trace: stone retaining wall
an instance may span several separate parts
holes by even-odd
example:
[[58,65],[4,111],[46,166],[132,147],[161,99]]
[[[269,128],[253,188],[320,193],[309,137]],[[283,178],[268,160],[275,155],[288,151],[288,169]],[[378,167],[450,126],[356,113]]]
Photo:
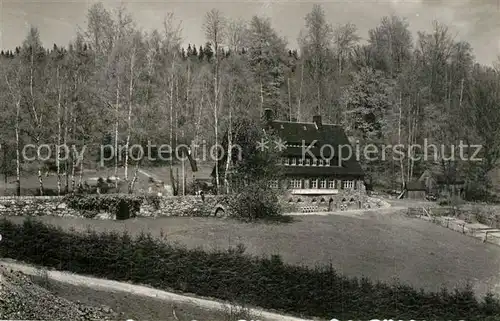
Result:
[[[162,196],[144,197],[137,216],[144,217],[189,216],[222,216],[227,214],[228,196],[224,195],[217,196],[213,195],[206,195],[204,200],[199,196]],[[78,210],[69,208],[63,196],[31,196],[9,197],[0,197],[0,216],[41,216],[45,215],[79,217],[85,216]],[[303,212],[304,207],[313,207],[321,211],[328,211],[329,206],[332,211],[365,208],[381,207],[365,195],[355,191],[344,191],[336,195],[328,196],[309,196],[287,195],[280,197],[280,201],[283,206],[284,212]],[[95,218],[108,219],[114,218],[110,213],[101,212]],[[103,197],[110,196],[106,193]]]
[[227,196],[214,196],[212,195],[206,196],[204,202],[200,196],[193,196],[169,196],[159,197],[159,204],[152,204],[146,201],[142,205],[140,211],[139,216],[146,217],[184,216],[212,216],[225,214],[227,210]]
[[45,215],[64,216],[81,216],[78,210],[68,208],[62,197],[38,196],[40,197],[30,196],[22,196],[20,197],[0,197],[0,216],[41,216]]
[[[203,202],[200,196],[166,196],[158,197],[159,202],[155,204],[145,197],[142,203],[138,216],[147,217],[178,216],[207,216],[223,214],[226,210],[227,202],[227,196],[216,196],[208,195]],[[41,216],[46,215],[79,217],[83,216],[80,211],[68,207],[62,196],[43,196],[39,197],[33,196],[22,196],[20,197],[0,197],[0,216]],[[101,213],[97,218],[112,218],[108,213]]]
[[356,190],[341,190],[338,194],[332,195],[299,195],[287,194],[281,197],[280,200],[286,212],[300,212],[304,209],[314,207],[319,212],[346,210],[353,210],[363,208],[370,208],[376,205],[369,201],[369,197],[365,193],[361,193]]

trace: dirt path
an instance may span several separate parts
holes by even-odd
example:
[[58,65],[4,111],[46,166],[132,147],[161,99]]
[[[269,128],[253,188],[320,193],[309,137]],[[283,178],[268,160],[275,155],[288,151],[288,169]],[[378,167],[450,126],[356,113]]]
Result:
[[[171,304],[189,304],[194,305],[198,308],[221,311],[226,311],[231,304],[204,299],[186,296],[142,286],[103,279],[83,276],[70,273],[50,270],[52,271],[47,271],[47,277],[51,280],[78,286],[84,286],[98,290],[113,292],[121,292],[130,293],[135,295],[163,300]],[[248,312],[258,320],[275,321],[312,321],[310,320],[287,316],[254,308],[250,308]],[[40,269],[29,265],[19,263],[5,259],[0,259],[0,265],[10,269],[20,271],[26,274],[36,276],[40,276]]]
[[138,171],[141,174],[149,178],[153,178],[156,181],[160,181],[160,180],[157,176],[147,172],[147,171],[144,170],[139,168]]

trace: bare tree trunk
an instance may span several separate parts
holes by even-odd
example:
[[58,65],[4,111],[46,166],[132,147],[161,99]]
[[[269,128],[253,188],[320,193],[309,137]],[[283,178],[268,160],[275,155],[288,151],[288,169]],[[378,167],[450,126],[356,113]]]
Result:
[[262,116],[264,112],[264,100],[263,89],[263,85],[261,77],[260,77],[259,81],[260,87],[260,110],[261,108],[260,115]]
[[[76,153],[75,154],[74,149],[72,153],[71,152],[72,158],[71,181],[71,190],[73,194],[75,191],[76,180],[75,177],[76,172],[76,168],[78,164],[78,161]],[[76,118],[74,110],[72,109],[69,117],[72,121],[73,127],[72,126],[72,131],[73,145],[76,140]],[[82,171],[83,164],[80,165],[80,170]],[[74,144],[71,148],[73,149],[75,146]]]
[[31,49],[30,66],[30,90],[31,104],[32,110],[35,120],[35,127],[37,127],[38,129],[39,121],[38,117],[37,115],[35,106],[34,89],[34,82],[33,84],[34,76],[34,52],[34,48]]
[[[214,104],[215,136],[215,145],[218,146],[218,121],[219,87],[219,51],[217,39],[215,39],[215,61],[214,84]],[[215,164],[216,186],[216,194],[220,193],[219,192],[220,182],[219,173],[219,169],[218,154]]]
[[[413,132],[412,137],[412,141],[411,145],[416,144],[417,138],[416,132],[417,134],[418,118],[419,112],[418,97],[417,99],[416,114],[413,123],[413,128],[412,132]],[[410,177],[413,177],[414,163],[415,163],[414,156],[414,151],[412,147],[411,163],[410,170]]]
[[224,183],[226,187],[226,194],[230,193],[229,179],[228,178],[232,155],[231,150],[232,152],[232,113],[230,109],[229,111],[229,116],[228,137],[228,144],[227,151],[226,155],[227,155],[225,167],[224,178]]
[[129,93],[128,113],[127,124],[127,130],[126,147],[125,160],[124,171],[125,171],[124,175],[124,179],[127,184],[128,182],[128,170],[129,152],[129,148],[131,132],[131,123],[132,109],[133,89],[134,91],[133,82],[134,75],[135,53],[135,48],[133,48],[132,53],[130,65],[130,70]]
[[119,109],[120,87],[120,80],[118,76],[117,79],[116,97],[115,114],[115,139],[114,146],[115,152],[114,150],[115,155],[114,170],[115,184],[115,188],[119,187],[118,186],[117,178],[118,174],[118,157],[122,158],[121,157],[118,150],[118,145],[119,115]]
[[[174,81],[174,68],[175,56],[172,62],[172,66],[170,84],[170,102],[169,100],[170,108],[170,133],[169,137],[170,149],[172,152],[173,148],[173,101]],[[172,173],[173,165],[173,154],[171,151],[170,160],[170,169]]]
[[16,141],[16,195],[20,197],[21,191],[20,170],[20,137],[19,133],[20,129],[20,96],[19,99],[16,103],[16,123],[15,127]]
[[302,62],[301,71],[301,79],[299,89],[298,102],[297,117],[297,121],[300,121],[301,115],[301,100],[302,96],[303,80],[304,69],[304,65]]
[[43,196],[44,194],[44,189],[42,175],[41,167],[40,166],[38,170],[38,174],[39,186],[40,196]]
[[[83,177],[84,167],[84,162],[83,164],[84,159],[84,155],[82,152],[81,157],[79,160],[80,166],[79,181],[78,185],[81,186],[82,186]],[[83,145],[81,146],[85,146],[85,139],[83,139]]]
[[289,116],[289,120],[292,121],[292,106],[291,97],[290,82],[290,78],[288,77],[287,81],[288,97],[289,107],[289,111],[290,115]]
[[[67,104],[65,104],[64,109],[64,125],[65,123],[64,132],[64,136],[63,138],[64,146],[68,146],[68,123],[69,125],[68,111]],[[67,194],[69,187],[69,180],[68,169],[69,169],[68,165],[69,163],[67,159],[65,162],[65,191]],[[65,155],[65,159],[69,156],[72,160],[72,155]]]
[[[400,147],[401,143],[401,131],[402,111],[402,93],[400,93],[399,106],[399,112],[398,131],[398,144]],[[404,170],[403,159],[401,156],[400,160],[401,176],[402,181],[402,185],[405,186],[405,181]]]
[[175,146],[179,145],[178,144],[178,134],[179,130],[178,125],[179,102],[179,98],[178,87],[179,89],[178,82],[178,78],[176,78],[175,84],[176,92],[176,96],[175,103],[176,107],[175,112],[175,118],[174,122],[175,126]]
[[[61,126],[61,86],[60,81],[59,66],[56,71],[57,75],[58,93],[57,114],[57,120],[58,130],[57,139],[57,143],[58,149],[61,144],[62,129]],[[60,164],[60,150],[58,150],[58,154],[56,155],[57,177],[57,186],[58,194],[60,197],[61,193],[61,185]]]
[[[409,149],[412,141],[413,130],[412,132],[412,126],[413,122],[412,117],[412,113],[411,110],[408,116],[408,136],[407,141],[408,147]],[[411,161],[407,154],[408,161],[407,159],[407,178],[408,182],[411,180],[410,175],[410,165]],[[410,98],[408,102],[409,104],[409,110],[411,109],[411,105]]]
[[137,181],[139,169],[140,169],[140,162],[139,160],[136,164],[134,172],[134,175],[131,184],[129,186],[129,194],[132,194],[134,190],[136,181]]

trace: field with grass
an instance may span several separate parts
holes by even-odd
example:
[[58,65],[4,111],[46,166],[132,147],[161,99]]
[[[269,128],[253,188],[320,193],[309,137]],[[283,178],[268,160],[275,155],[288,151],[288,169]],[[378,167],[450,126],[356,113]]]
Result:
[[[396,279],[419,288],[430,290],[438,290],[444,285],[451,288],[457,285],[463,285],[468,281],[472,283],[476,292],[482,294],[489,290],[499,294],[500,247],[489,244],[484,244],[478,240],[422,220],[406,218],[398,214],[385,211],[384,214],[373,212],[353,215],[309,216],[294,217],[294,222],[284,224],[242,223],[236,221],[205,218],[188,218],[176,217],[155,219],[139,218],[123,221],[90,220],[74,218],[42,217],[36,219],[49,224],[59,226],[66,230],[70,229],[83,230],[90,228],[100,231],[112,230],[119,231],[125,230],[134,236],[144,231],[157,236],[164,235],[167,241],[181,244],[190,248],[221,249],[244,243],[248,253],[258,255],[280,254],[287,263],[309,266],[331,264],[339,273],[349,276],[366,276],[374,280],[389,281]],[[24,218],[13,217],[9,219],[20,224]]]
[[[148,181],[150,176],[156,179],[164,182],[168,185],[171,185],[170,171],[170,167],[168,165],[157,167],[141,167],[135,187],[136,192],[148,190]],[[209,163],[205,164],[198,164],[198,171],[193,173],[187,161],[185,167],[186,182],[188,185],[193,181],[193,177],[205,179],[210,177],[213,165]],[[82,176],[82,181],[86,181],[91,185],[95,184],[99,177],[105,178],[114,176],[114,168],[103,168],[98,170],[94,169],[85,169]],[[21,177],[21,189],[38,189],[39,185],[38,176],[35,174],[26,174]],[[16,188],[15,181],[15,177],[9,177],[6,184],[3,178],[0,182],[0,195],[13,194]],[[51,172],[47,177],[43,177],[44,188],[49,189],[57,189],[57,175]],[[178,171],[180,178],[182,174],[182,166],[176,163],[173,167],[174,178],[175,178]],[[133,179],[135,168],[131,165],[128,170],[128,175],[129,179]],[[125,173],[124,168],[119,168],[117,176],[123,179]],[[61,176],[62,188],[64,188],[66,180],[66,176]],[[78,173],[76,176],[76,184],[78,184],[79,178]],[[71,178],[69,178],[69,183],[71,186]]]

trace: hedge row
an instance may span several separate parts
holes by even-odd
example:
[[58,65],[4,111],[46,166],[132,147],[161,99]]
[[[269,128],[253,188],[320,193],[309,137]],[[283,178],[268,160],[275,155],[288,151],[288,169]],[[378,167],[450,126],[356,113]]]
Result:
[[88,218],[94,218],[99,212],[104,211],[116,215],[116,219],[127,219],[131,217],[135,217],[139,213],[142,202],[146,200],[151,203],[157,208],[159,205],[159,200],[157,196],[141,196],[125,194],[95,195],[82,195],[77,194],[66,196],[64,200],[70,208],[78,210],[84,213],[83,215]]
[[478,302],[470,288],[459,291],[426,292],[403,285],[392,285],[371,282],[367,279],[348,278],[340,275],[330,266],[311,268],[283,264],[279,256],[259,258],[246,255],[241,247],[224,251],[207,252],[197,249],[192,250],[169,244],[144,233],[134,238],[125,233],[98,233],[90,230],[84,233],[66,232],[59,228],[28,219],[21,226],[4,219],[0,223],[0,231],[3,237],[0,243],[0,256],[60,270],[147,285],[160,289],[180,291],[253,305],[297,315],[343,319],[381,319],[460,320],[496,320],[500,312],[500,302],[490,294]]

